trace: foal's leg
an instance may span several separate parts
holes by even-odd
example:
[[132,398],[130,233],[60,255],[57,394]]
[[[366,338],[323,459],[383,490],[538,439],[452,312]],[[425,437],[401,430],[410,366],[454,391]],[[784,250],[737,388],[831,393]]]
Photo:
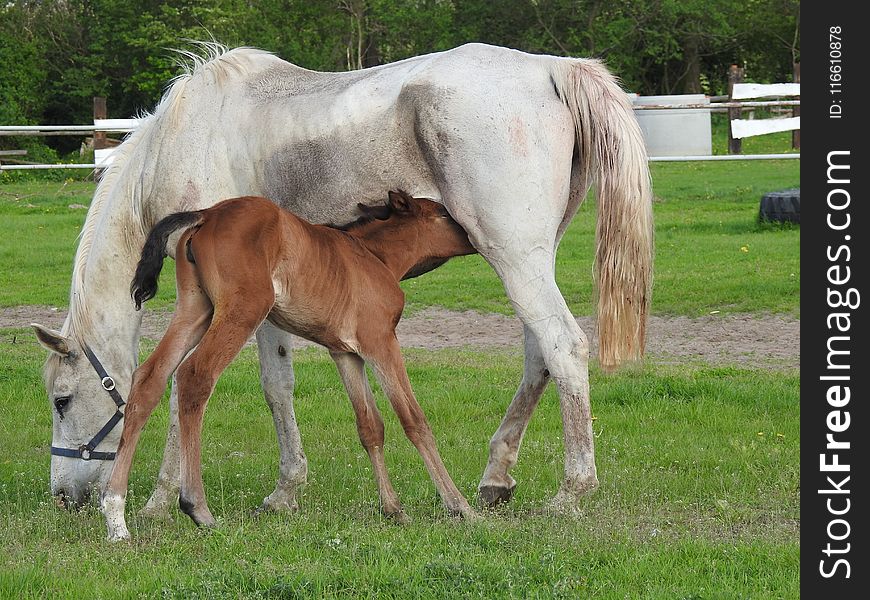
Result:
[[402,509],[397,495],[390,481],[384,458],[384,424],[366,377],[364,363],[361,357],[351,353],[331,352],[355,412],[358,433],[362,444],[370,458],[379,493],[383,514],[401,523],[409,522],[409,519]]
[[476,518],[476,514],[454,484],[443,463],[437,449],[434,437],[423,412],[413,393],[404,364],[397,339],[393,333],[387,340],[363,351],[364,358],[370,362],[382,388],[389,399],[401,423],[406,435],[418,450],[431,477],[449,513],[471,519]]
[[549,375],[537,341],[530,328],[524,325],[525,353],[524,374],[520,385],[498,429],[491,439],[489,460],[478,489],[480,499],[484,506],[494,506],[500,503],[509,501],[513,494],[516,482],[509,474],[509,470],[516,464],[521,443],[531,417],[549,381]]
[[212,306],[209,300],[194,283],[194,288],[185,293],[179,289],[177,310],[163,338],[153,353],[134,373],[132,387],[125,410],[124,423],[119,447],[110,477],[102,500],[102,510],[107,519],[108,539],[112,541],[129,538],[124,515],[126,491],[135,448],[146,421],[158,403],[166,387],[167,380],[187,353],[199,342],[210,323]]
[[[245,302],[217,305],[211,325],[194,351],[178,368],[177,377],[179,385],[179,422],[181,442],[181,486],[179,500],[179,507],[200,526],[213,526],[215,521],[207,506],[202,478],[201,459],[201,434],[204,411],[219,376],[241,350],[246,342],[267,316],[273,302],[274,294],[270,285],[267,292],[264,286],[245,288],[249,298],[240,293],[234,294],[233,298],[243,298]],[[254,296],[255,291],[262,293],[260,298]]]
[[307,468],[307,460],[304,452],[293,406],[294,378],[291,349],[292,335],[266,321],[257,329],[257,340],[260,368],[260,378],[265,397],[273,416],[279,449],[279,479],[273,492],[264,499],[259,511],[270,511],[299,510],[295,492],[306,482]]

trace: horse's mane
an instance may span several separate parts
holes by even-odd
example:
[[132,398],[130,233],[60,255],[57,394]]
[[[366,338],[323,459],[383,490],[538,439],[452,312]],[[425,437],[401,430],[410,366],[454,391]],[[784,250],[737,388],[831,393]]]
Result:
[[86,298],[85,275],[94,241],[101,224],[107,217],[108,210],[114,203],[129,202],[127,221],[123,226],[126,250],[131,254],[138,253],[152,220],[143,187],[147,184],[143,167],[148,161],[162,128],[176,126],[185,90],[196,78],[211,77],[221,86],[233,74],[246,75],[254,57],[269,53],[258,49],[243,47],[230,50],[217,42],[192,42],[198,51],[175,50],[182,73],[172,80],[153,113],[144,112],[139,115],[140,123],[136,130],[129,134],[115,152],[113,162],[105,169],[97,187],[81,231],[73,268],[68,316],[61,331],[65,335],[71,335],[80,342],[84,342],[83,336],[91,329],[91,316]]

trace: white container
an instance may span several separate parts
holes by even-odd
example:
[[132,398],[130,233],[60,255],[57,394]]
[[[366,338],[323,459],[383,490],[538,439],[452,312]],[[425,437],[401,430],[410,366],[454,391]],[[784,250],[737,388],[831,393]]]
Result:
[[[712,156],[712,140],[710,110],[706,109],[650,109],[634,111],[644,135],[647,152],[651,157],[664,156]],[[632,98],[635,105],[674,105],[709,104],[709,98],[702,94],[654,96],[638,96]]]

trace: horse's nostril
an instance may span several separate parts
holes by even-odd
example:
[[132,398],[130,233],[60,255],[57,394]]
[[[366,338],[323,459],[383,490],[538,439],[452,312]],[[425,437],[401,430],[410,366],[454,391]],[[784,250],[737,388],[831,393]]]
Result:
[[67,496],[65,490],[61,489],[55,493],[55,502],[58,508],[69,509],[70,507],[70,501]]
[[66,489],[58,489],[54,494],[55,503],[58,508],[62,508],[68,510],[73,510],[83,508],[88,502],[91,495],[90,490],[86,490],[83,494],[76,493]]

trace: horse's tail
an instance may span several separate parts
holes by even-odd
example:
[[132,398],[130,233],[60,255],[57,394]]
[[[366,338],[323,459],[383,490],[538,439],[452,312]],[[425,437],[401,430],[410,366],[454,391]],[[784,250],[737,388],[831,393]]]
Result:
[[202,223],[202,211],[174,213],[164,218],[153,227],[147,238],[131,284],[131,294],[136,306],[136,310],[141,310],[142,303],[156,296],[158,286],[158,280],[167,252],[167,243],[170,236],[181,228],[188,229]]
[[594,178],[597,184],[597,212],[595,278],[598,295],[598,332],[600,365],[608,371],[624,361],[641,357],[644,351],[646,327],[651,298],[653,251],[652,189],[643,137],[628,97],[612,74],[599,61],[579,59],[561,62],[552,74],[557,89],[571,111],[577,134],[583,198]]

